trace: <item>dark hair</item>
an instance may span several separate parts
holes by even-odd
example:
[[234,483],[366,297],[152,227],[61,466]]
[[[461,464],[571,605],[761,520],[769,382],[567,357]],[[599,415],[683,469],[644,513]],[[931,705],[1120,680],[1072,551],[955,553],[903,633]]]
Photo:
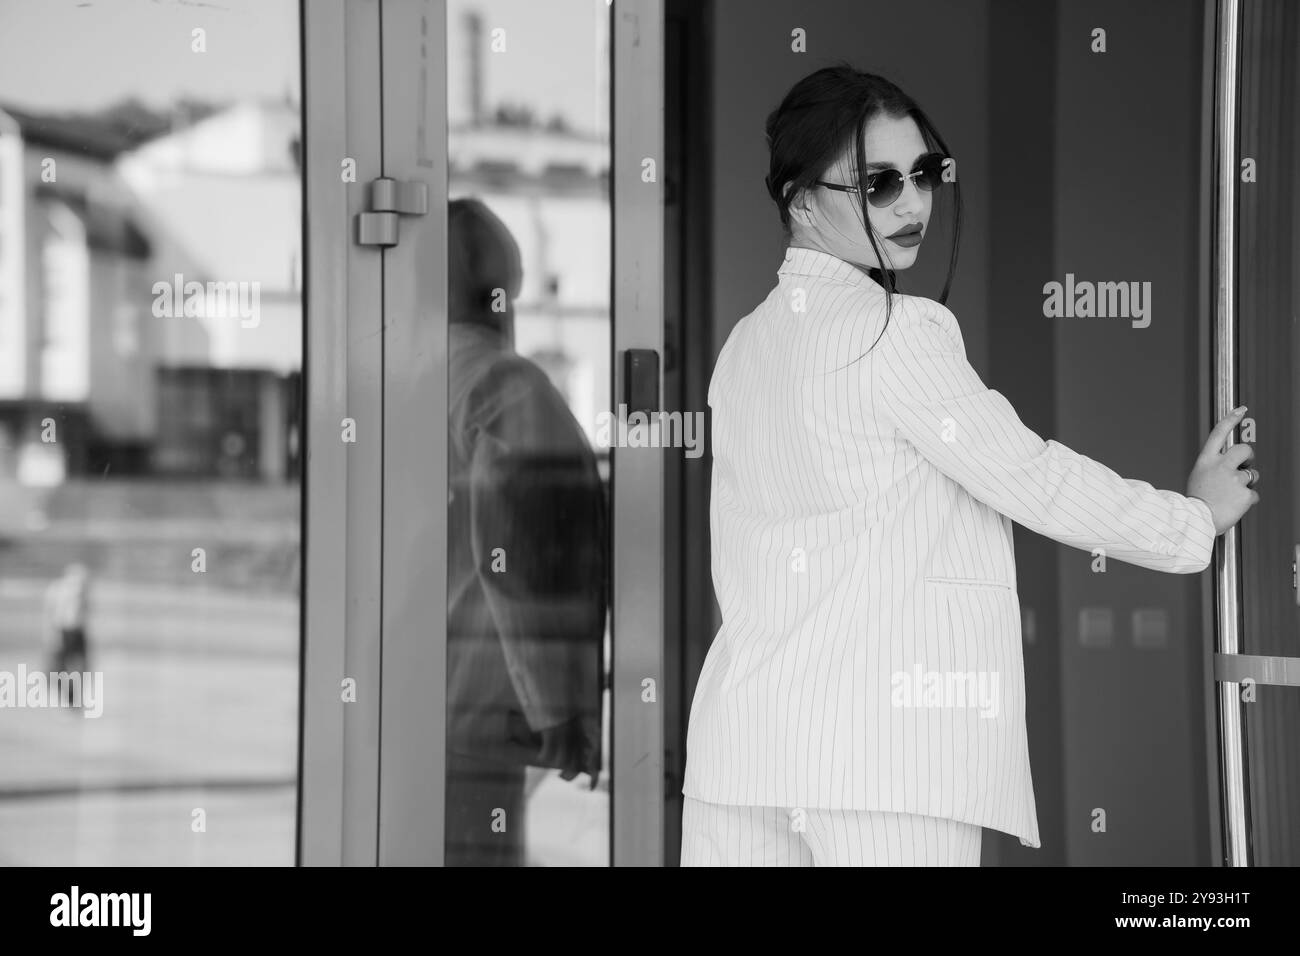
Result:
[[509,321],[509,315],[493,311],[492,305],[500,288],[511,303],[519,296],[522,280],[521,254],[517,243],[505,223],[478,198],[459,198],[448,203],[448,273],[450,309],[449,321],[484,325],[502,332]]
[[[855,69],[847,63],[821,69],[798,81],[766,120],[766,135],[770,153],[770,170],[765,179],[769,194],[778,207],[787,243],[791,236],[790,205],[800,189],[811,187],[851,144],[852,172],[856,179],[863,225],[880,264],[886,263],[870,223],[864,173],[867,161],[863,144],[866,126],[879,115],[894,118],[910,117],[915,121],[929,150],[951,155],[938,130],[915,101],[886,78]],[[938,301],[946,303],[956,266],[961,228],[961,204],[959,183],[954,180],[954,229],[947,277]],[[892,293],[896,291],[895,270],[871,267],[868,274],[883,287],[886,295],[886,329],[892,309]]]

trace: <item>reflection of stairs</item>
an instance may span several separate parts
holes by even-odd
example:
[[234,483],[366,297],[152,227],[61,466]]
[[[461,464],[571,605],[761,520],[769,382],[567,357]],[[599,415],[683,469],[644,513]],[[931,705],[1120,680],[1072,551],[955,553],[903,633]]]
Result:
[[[294,593],[299,579],[299,498],[297,485],[265,485],[247,482],[94,480],[73,481],[41,494],[42,501],[33,509],[43,512],[46,525],[0,540],[0,578],[54,578],[72,561],[84,561],[97,578],[142,583],[162,583],[263,592]],[[193,548],[204,548],[207,571],[201,575],[191,570]]]

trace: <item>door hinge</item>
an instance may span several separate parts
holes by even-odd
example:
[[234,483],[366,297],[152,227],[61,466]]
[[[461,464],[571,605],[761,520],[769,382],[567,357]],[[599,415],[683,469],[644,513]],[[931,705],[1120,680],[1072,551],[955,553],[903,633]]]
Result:
[[425,215],[428,210],[427,185],[418,181],[400,181],[389,178],[378,178],[371,182],[369,210],[358,215],[357,224],[357,242],[362,245],[379,246],[396,246],[399,241],[399,215]]

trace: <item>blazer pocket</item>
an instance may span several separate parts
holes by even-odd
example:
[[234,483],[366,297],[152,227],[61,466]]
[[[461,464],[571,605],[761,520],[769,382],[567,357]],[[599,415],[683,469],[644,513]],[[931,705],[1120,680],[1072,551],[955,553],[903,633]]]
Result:
[[939,576],[925,576],[924,580],[927,584],[948,585],[960,587],[985,588],[1013,591],[1014,587],[1013,583],[986,579]]
[[1025,693],[1017,595],[1008,583],[995,580],[934,576],[925,578],[924,627],[902,668],[908,669],[896,684],[911,688],[911,701],[919,708],[906,713],[917,725],[915,740],[937,739],[936,758],[955,805],[981,805],[1006,799],[1019,800],[1029,789],[1025,718]]

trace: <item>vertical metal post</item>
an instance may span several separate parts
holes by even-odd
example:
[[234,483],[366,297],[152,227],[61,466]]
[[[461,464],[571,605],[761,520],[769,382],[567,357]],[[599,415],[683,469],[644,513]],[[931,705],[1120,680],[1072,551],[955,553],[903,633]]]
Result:
[[383,0],[381,8],[383,176],[402,182],[425,185],[428,214],[402,218],[399,244],[383,250],[383,531],[379,865],[443,865],[445,858],[448,431],[447,48],[445,0]]
[[[664,855],[664,729],[663,708],[664,470],[662,449],[638,447],[613,448],[613,650],[612,781],[611,844],[614,866],[662,866]],[[663,356],[664,206],[664,0],[615,0],[612,6],[612,114],[613,300],[615,390],[611,410],[617,413],[624,387],[622,353],[631,348],[651,349]]]
[[[1237,115],[1239,64],[1239,0],[1219,0],[1216,30],[1214,185],[1215,194],[1214,303],[1215,368],[1214,421],[1221,420],[1238,402],[1236,394],[1235,264],[1236,252]],[[1248,867],[1253,861],[1251,839],[1245,710],[1238,682],[1218,679],[1216,674],[1223,844],[1223,864]],[[1235,525],[1223,535],[1215,550],[1215,621],[1216,653],[1240,655],[1244,619],[1240,598],[1240,542]]]
[[[364,183],[379,175],[379,12],[377,0],[315,0],[301,5],[303,35],[306,295],[304,302],[304,383],[306,394],[303,567],[304,591],[298,861],[305,866],[375,865],[378,809],[380,584],[381,289],[381,256],[352,243],[352,223],[367,201]],[[345,157],[355,161],[356,183],[341,182],[340,164]],[[356,442],[342,441],[343,420],[355,423]],[[356,681],[356,700],[344,701],[343,681]]]

